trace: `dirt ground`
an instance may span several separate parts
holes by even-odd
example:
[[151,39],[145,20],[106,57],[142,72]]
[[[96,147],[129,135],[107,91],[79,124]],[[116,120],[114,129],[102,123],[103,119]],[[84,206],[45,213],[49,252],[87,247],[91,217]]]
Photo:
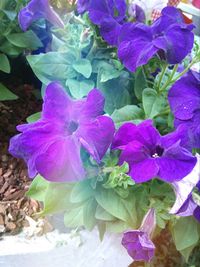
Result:
[[31,217],[34,213],[40,210],[40,206],[38,202],[29,199],[24,195],[28,189],[31,182],[28,177],[27,173],[27,169],[23,161],[12,157],[8,152],[9,141],[11,137],[17,134],[16,125],[26,122],[26,118],[30,115],[41,110],[42,101],[37,99],[35,96],[36,89],[31,86],[26,84],[18,86],[17,84],[13,84],[10,88],[13,92],[19,96],[19,99],[14,101],[6,101],[0,102],[0,236],[4,233],[16,234],[20,231],[22,227],[28,224],[26,217],[27,215]]

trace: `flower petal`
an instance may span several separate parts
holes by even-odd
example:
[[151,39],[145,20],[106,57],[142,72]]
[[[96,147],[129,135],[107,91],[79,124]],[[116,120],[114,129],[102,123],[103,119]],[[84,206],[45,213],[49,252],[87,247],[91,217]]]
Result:
[[136,132],[137,128],[137,126],[135,124],[131,123],[124,123],[119,129],[115,135],[114,138],[112,145],[112,149],[124,149],[126,145],[130,142],[134,140],[134,136]]
[[80,145],[75,139],[71,137],[65,138],[58,138],[55,142],[51,144],[45,152],[38,155],[35,162],[36,168],[41,175],[46,179],[52,182],[70,182],[82,180],[84,178],[85,174],[80,156]]
[[145,182],[154,178],[158,175],[159,169],[159,167],[155,159],[147,158],[140,162],[135,162],[131,165],[131,169],[129,174],[133,179],[136,183],[141,183]]
[[165,151],[164,155],[160,158],[156,159],[159,166],[159,177],[165,181],[167,182],[171,182],[182,179],[183,178],[191,172],[196,164],[197,160],[197,158],[195,157],[184,148],[180,147],[180,142],[177,142]]
[[149,261],[153,258],[155,249],[155,247],[153,243],[148,236],[147,233],[143,232],[139,230],[133,230],[135,231],[131,231],[124,233],[122,240],[122,244],[127,250],[128,254],[132,257],[134,261]]
[[39,19],[44,18],[54,25],[59,27],[64,28],[64,24],[63,22],[58,15],[49,4],[49,1],[47,0],[31,0],[26,7],[23,8],[19,13],[18,18],[20,26],[24,32],[25,31],[26,31],[33,22]]
[[189,198],[194,188],[198,183],[200,180],[200,157],[199,155],[195,155],[197,156],[197,162],[195,166],[191,172],[181,180],[176,182],[173,182],[172,184],[174,188],[176,196],[176,200],[173,206],[170,211],[170,213],[174,214],[178,213],[181,208]]
[[[189,72],[172,86],[169,92],[168,98],[172,111],[177,119],[183,120],[187,120],[192,118],[193,116],[193,112],[196,110],[200,109],[200,88],[199,90],[200,83],[196,77],[195,75],[196,73]],[[184,98],[182,97],[184,94]]]
[[105,99],[101,92],[98,89],[94,88],[89,93],[86,99],[82,109],[79,115],[79,120],[83,122],[92,119],[96,118],[98,116],[103,114]]
[[138,67],[145,64],[157,53],[159,49],[153,46],[152,41],[153,36],[152,36],[150,27],[145,25],[146,24],[138,23],[134,24],[130,23],[127,23],[122,26],[121,31],[121,35],[119,36],[118,55],[118,56],[123,63],[126,67],[128,69],[131,71],[135,71],[137,67]]
[[115,130],[113,121],[109,117],[105,116],[99,116],[98,118],[90,123],[85,124],[81,125],[76,134],[76,135],[79,139],[81,143],[84,147],[94,159],[98,162],[100,162],[100,161],[105,154],[112,141],[114,133]]

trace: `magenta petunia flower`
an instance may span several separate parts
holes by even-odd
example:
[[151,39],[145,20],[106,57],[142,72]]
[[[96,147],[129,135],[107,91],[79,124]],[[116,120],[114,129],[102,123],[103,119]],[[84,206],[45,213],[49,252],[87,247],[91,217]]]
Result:
[[198,216],[200,208],[194,201],[192,196],[192,192],[195,187],[199,188],[200,176],[200,157],[198,154],[197,156],[197,162],[191,173],[190,173],[180,181],[174,182],[172,184],[173,187],[176,195],[176,200],[173,206],[170,211],[171,214],[175,214],[179,216],[190,216],[194,215],[199,221]]
[[125,233],[124,234],[122,240],[122,244],[127,250],[128,254],[132,257],[134,261],[144,261],[149,262],[153,258],[155,250],[155,246],[151,240],[151,236],[156,224],[155,213],[154,209],[150,209],[144,218],[142,223],[139,229],[137,230],[129,231]]
[[125,20],[126,14],[126,1],[124,0],[100,0],[102,1],[96,0],[79,0],[78,3],[78,9],[79,13],[84,13],[82,12],[88,11],[89,12],[89,16],[92,22],[100,27],[100,32],[103,38],[111,45],[116,45],[118,41],[118,37],[121,27]]
[[180,125],[185,125],[188,134],[188,138],[190,141],[190,146],[193,148],[200,148],[200,73],[190,71],[173,85],[169,92],[168,98],[170,106],[175,118],[175,127],[178,127]]
[[126,123],[120,127],[115,135],[112,147],[114,149],[118,149],[122,150],[120,157],[119,164],[126,162],[129,164],[130,169],[129,174],[135,182],[140,183],[145,182],[154,178],[157,177],[167,182],[172,182],[181,179],[191,172],[198,160],[186,149],[187,145],[185,135],[185,131],[184,127],[180,127],[174,132],[162,137],[154,127],[151,120],[146,120],[137,126],[131,123]]
[[162,16],[149,26],[142,23],[126,23],[121,27],[120,31],[118,49],[118,55],[121,60],[126,67],[131,71],[135,71],[137,67],[148,63],[149,60],[158,53],[163,55],[169,64],[176,64],[181,62],[191,50],[193,46],[194,38],[194,34],[192,33],[193,25],[188,25],[183,22],[183,18],[181,12],[177,9],[173,7],[167,7],[162,10]]
[[61,181],[74,181],[83,179],[85,174],[80,155],[80,150],[82,146],[98,163],[106,152],[112,140],[115,129],[113,121],[108,116],[103,116],[104,98],[98,89],[93,89],[88,95],[86,99],[76,100],[72,100],[58,83],[54,82],[47,85],[41,119],[34,123],[29,124],[19,125],[17,128],[21,133],[13,137],[10,142],[9,152],[16,157],[23,158],[26,162],[28,166],[29,175],[32,179],[38,173],[48,180],[56,182]]
[[26,31],[33,22],[39,19],[43,18],[47,20],[54,25],[63,28],[64,26],[64,24],[60,17],[58,15],[49,4],[49,0],[31,0],[26,7],[25,7],[19,12],[18,17],[19,24],[22,30],[25,31]]

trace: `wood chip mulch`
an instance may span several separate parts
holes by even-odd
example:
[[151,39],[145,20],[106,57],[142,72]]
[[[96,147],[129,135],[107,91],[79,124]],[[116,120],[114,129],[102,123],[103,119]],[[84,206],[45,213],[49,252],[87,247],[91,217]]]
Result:
[[41,101],[34,96],[32,86],[24,85],[19,87],[14,91],[19,97],[19,99],[14,101],[8,101],[0,102],[0,236],[4,233],[16,234],[20,232],[22,227],[30,225],[26,218],[27,216],[32,217],[37,212],[41,210],[41,206],[37,201],[27,198],[25,195],[29,187],[31,182],[28,176],[26,166],[22,160],[14,158],[8,153],[9,139],[16,134],[17,134],[16,125],[26,122],[26,118],[30,115],[41,110]]

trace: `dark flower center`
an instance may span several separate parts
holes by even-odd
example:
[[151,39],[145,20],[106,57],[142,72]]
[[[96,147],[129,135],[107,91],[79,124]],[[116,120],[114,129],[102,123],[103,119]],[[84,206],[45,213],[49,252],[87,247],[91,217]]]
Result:
[[151,157],[156,158],[161,157],[163,155],[164,149],[160,146],[159,145],[157,146],[156,147],[152,154],[151,153]]
[[77,130],[79,125],[78,124],[77,122],[73,121],[71,121],[68,126],[68,130],[70,133],[71,134],[72,134]]

